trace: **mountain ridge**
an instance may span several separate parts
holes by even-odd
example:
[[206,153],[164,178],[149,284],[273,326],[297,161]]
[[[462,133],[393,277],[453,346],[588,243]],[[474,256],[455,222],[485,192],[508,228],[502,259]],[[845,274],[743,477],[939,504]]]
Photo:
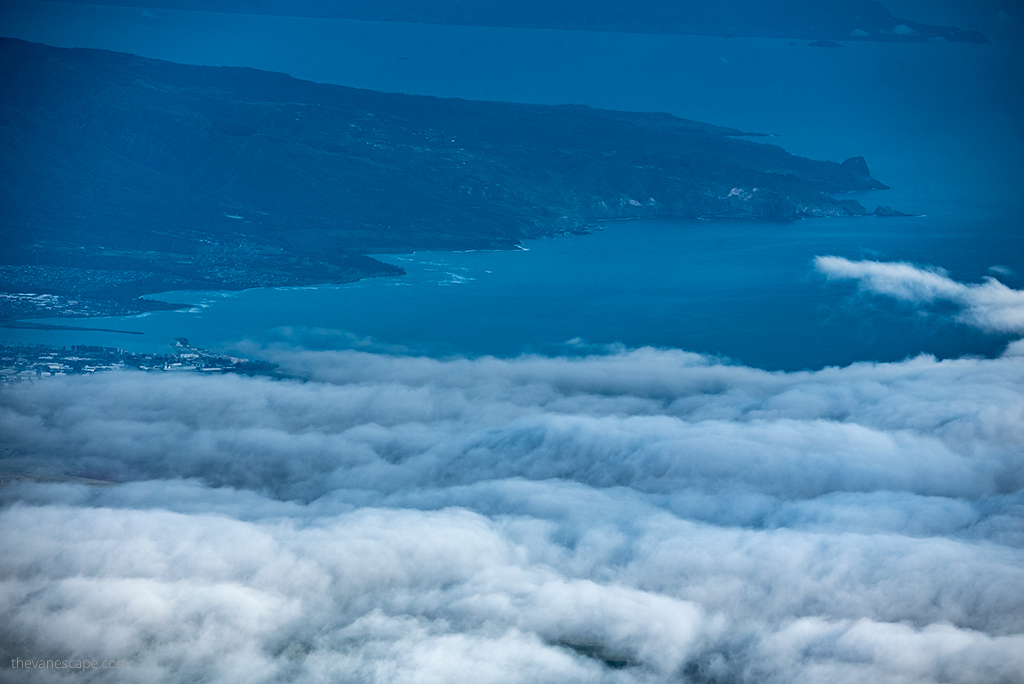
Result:
[[911,42],[933,40],[982,43],[989,41],[982,33],[950,26],[933,26],[894,16],[882,3],[871,0],[720,0],[716,2],[645,0],[509,0],[499,3],[488,0],[438,0],[428,3],[409,0],[103,0],[69,0],[83,4],[132,6],[141,8],[401,22],[431,24],[666,34],[846,40],[866,40]]

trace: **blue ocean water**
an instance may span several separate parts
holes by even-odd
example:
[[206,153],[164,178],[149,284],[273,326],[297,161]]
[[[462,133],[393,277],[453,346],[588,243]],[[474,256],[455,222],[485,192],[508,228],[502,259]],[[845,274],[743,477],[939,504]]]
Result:
[[[859,360],[898,360],[924,351],[943,357],[998,354],[1008,338],[976,332],[943,314],[924,314],[907,306],[856,292],[854,285],[828,282],[813,269],[812,258],[823,253],[858,258],[946,263],[953,275],[970,280],[986,272],[995,253],[1002,253],[1000,263],[1021,272],[1021,231],[1008,230],[982,243],[965,234],[958,220],[871,217],[860,219],[817,219],[775,224],[736,220],[652,220],[609,223],[588,236],[529,241],[524,251],[443,253],[437,252],[380,257],[407,270],[406,277],[371,279],[349,285],[255,290],[233,293],[174,292],[159,298],[197,304],[189,310],[81,322],[98,327],[143,331],[141,337],[106,333],[4,331],[6,337],[35,341],[73,339],[72,343],[105,344],[143,351],[164,350],[174,337],[187,336],[194,344],[215,349],[237,349],[241,341],[296,344],[311,348],[357,347],[431,354],[514,355],[523,352],[566,354],[593,352],[606,344],[674,347],[724,356],[758,367],[787,370],[847,364]],[[1020,287],[1020,278],[1001,276],[1006,283]]]
[[496,100],[580,104],[638,111],[667,111],[679,116],[778,136],[766,140],[799,155],[838,160],[864,154],[874,175],[893,189],[856,196],[869,208],[881,203],[923,216],[904,218],[815,219],[788,223],[659,220],[606,224],[589,236],[532,241],[522,251],[396,255],[380,257],[406,268],[409,276],[340,286],[231,293],[170,293],[160,298],[199,305],[189,310],[120,319],[92,319],[83,325],[141,331],[141,336],[62,332],[0,331],[2,341],[105,344],[140,350],[161,350],[179,335],[210,349],[235,349],[245,340],[263,344],[281,341],[315,347],[359,346],[436,354],[578,353],[609,344],[668,346],[721,355],[764,368],[797,369],[870,360],[895,360],[926,351],[943,357],[998,354],[1007,339],[975,332],[943,316],[857,293],[852,284],[829,283],[812,269],[813,256],[833,254],[853,259],[901,260],[945,268],[956,279],[977,283],[994,266],[1006,267],[999,279],[1019,289],[1024,268],[1024,198],[1024,54],[1017,45],[851,43],[842,49],[816,49],[790,41],[452,27],[181,12],[13,1],[2,9],[2,34],[64,46],[104,47],[183,62],[245,65],[288,72],[298,77],[382,90]]

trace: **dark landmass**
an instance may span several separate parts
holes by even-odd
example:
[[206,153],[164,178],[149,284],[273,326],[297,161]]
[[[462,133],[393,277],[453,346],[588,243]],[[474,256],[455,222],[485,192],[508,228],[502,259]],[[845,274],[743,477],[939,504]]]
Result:
[[186,289],[233,289],[335,282],[402,273],[366,254],[512,247],[525,238],[581,231],[598,220],[662,216],[717,216],[774,219],[868,214],[858,202],[825,194],[883,188],[859,156],[840,164],[792,156],[779,147],[742,139],[743,132],[658,114],[616,112],[582,107],[490,103],[382,93],[301,81],[282,74],[247,69],[187,66],[99,50],[61,49],[0,39],[0,136],[0,294],[0,319],[123,314],[176,306],[137,298],[144,294]]
[[873,213],[873,215],[881,217],[910,217],[916,215],[903,212],[886,205],[878,205]]
[[831,48],[840,48],[845,46],[837,42],[829,40],[819,40],[808,43],[808,47]]
[[[84,330],[141,334],[133,331],[37,323],[18,319],[41,317],[105,317],[131,315],[146,312],[186,308],[186,305],[132,297],[131,293],[122,295],[115,290],[81,293],[95,277],[89,269],[76,269],[83,274],[80,279],[63,277],[62,267],[48,267],[33,265],[0,267],[0,288],[11,291],[0,293],[0,327],[13,328]],[[63,286],[77,291],[72,295],[43,293],[39,290],[60,290]]]
[[936,27],[893,16],[881,3],[870,0],[676,0],[506,0],[329,0],[101,0],[71,0],[84,3],[202,11],[440,24],[628,32],[662,34],[690,34],[737,37],[766,37],[847,40],[988,42],[983,34],[952,27]]

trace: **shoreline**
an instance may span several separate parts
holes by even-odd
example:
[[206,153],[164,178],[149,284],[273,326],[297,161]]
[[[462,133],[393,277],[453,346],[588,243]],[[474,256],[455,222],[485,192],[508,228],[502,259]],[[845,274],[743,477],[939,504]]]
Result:
[[[165,290],[141,293],[127,300],[107,300],[124,308],[119,312],[107,312],[92,314],[71,313],[63,314],[59,311],[47,311],[35,316],[11,317],[0,319],[0,329],[19,329],[49,331],[99,332],[138,335],[146,334],[140,331],[31,322],[33,318],[70,319],[86,320],[100,318],[137,316],[157,311],[192,309],[196,304],[168,302],[158,298],[161,294],[206,292],[227,295],[256,290],[278,290],[303,289],[347,285],[377,278],[397,278],[407,274],[403,271],[399,273],[373,273],[358,277],[338,281],[320,280],[284,285],[267,285],[241,288]],[[418,249],[407,252],[372,252],[362,255],[369,258],[410,256],[426,253],[454,254],[480,252],[530,251],[524,244],[528,241],[586,236],[604,230],[606,225],[642,221],[665,221],[684,220],[707,221],[745,221],[770,225],[805,220],[809,218],[863,218],[918,217],[922,215],[900,213],[888,214],[869,213],[864,215],[802,217],[794,219],[776,219],[747,215],[708,215],[693,217],[671,215],[633,216],[596,219],[580,229],[546,233],[525,238],[513,245],[471,249]],[[153,308],[137,307],[138,302],[148,302]]]

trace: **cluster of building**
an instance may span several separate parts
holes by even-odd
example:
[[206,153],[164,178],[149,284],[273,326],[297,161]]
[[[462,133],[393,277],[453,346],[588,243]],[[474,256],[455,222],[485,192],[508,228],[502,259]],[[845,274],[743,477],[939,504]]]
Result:
[[107,316],[120,315],[131,310],[114,301],[91,298],[71,298],[63,295],[28,293],[0,293],[0,320],[12,320],[44,316],[51,317],[66,317]]
[[172,345],[172,354],[133,353],[120,349],[86,345],[74,345],[60,348],[44,345],[0,345],[0,383],[29,381],[44,377],[83,374],[122,369],[164,372],[180,371],[210,373],[237,372],[251,374],[265,374],[274,371],[274,364],[218,354],[191,346],[185,338],[177,338]]

